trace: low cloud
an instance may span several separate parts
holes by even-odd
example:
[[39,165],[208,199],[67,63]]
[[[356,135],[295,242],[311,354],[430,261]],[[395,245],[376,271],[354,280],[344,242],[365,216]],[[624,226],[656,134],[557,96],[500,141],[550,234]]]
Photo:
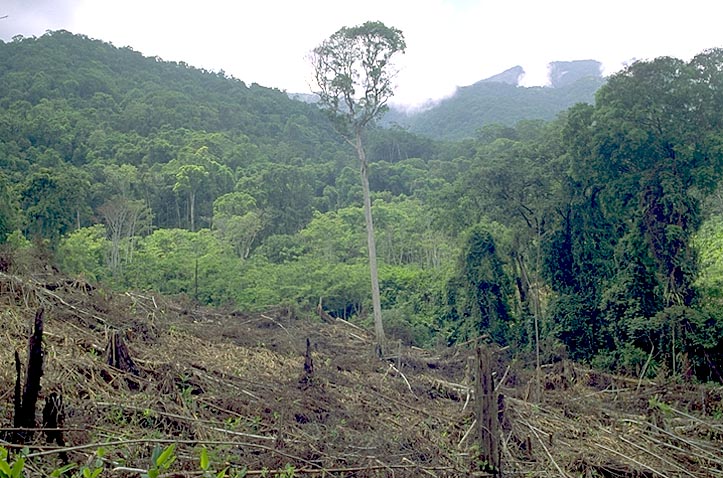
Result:
[[48,30],[64,29],[72,20],[79,2],[78,0],[6,0],[0,3],[0,17],[8,16],[0,20],[0,40],[9,41],[16,35],[31,36],[40,36]]

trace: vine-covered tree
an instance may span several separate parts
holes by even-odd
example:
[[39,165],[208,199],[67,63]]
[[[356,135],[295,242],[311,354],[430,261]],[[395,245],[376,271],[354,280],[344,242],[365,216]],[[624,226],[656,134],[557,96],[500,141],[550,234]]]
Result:
[[450,294],[450,311],[453,315],[453,330],[450,338],[454,341],[463,341],[476,338],[486,332],[496,343],[505,344],[510,338],[509,323],[510,315],[507,299],[510,294],[510,285],[497,250],[495,241],[491,233],[482,225],[475,225],[467,232],[458,269],[458,276],[452,280],[448,286]]
[[703,219],[699,198],[712,190],[719,179],[723,161],[720,127],[723,120],[719,88],[723,55],[722,50],[711,50],[698,56],[688,63],[670,57],[636,63],[611,78],[598,93],[595,107],[575,107],[568,115],[564,141],[570,168],[568,180],[569,207],[562,208],[561,221],[549,244],[547,261],[549,278],[560,294],[553,312],[560,327],[557,331],[579,358],[588,358],[597,352],[606,355],[606,363],[629,364],[642,361],[654,350],[659,361],[667,363],[674,374],[680,365],[678,355],[697,339],[691,335],[697,293],[695,287],[698,260],[692,240]]
[[18,226],[18,219],[19,215],[18,202],[15,194],[11,189],[11,184],[4,173],[0,172],[0,244],[4,243],[8,235],[14,231]]
[[338,130],[354,148],[359,160],[364,202],[371,281],[375,331],[377,340],[378,354],[382,354],[385,340],[382,318],[375,243],[368,175],[368,164],[362,141],[362,134],[365,128],[385,111],[388,99],[394,94],[392,82],[395,71],[391,62],[393,55],[405,52],[406,44],[401,30],[371,21],[355,27],[343,27],[314,49],[311,58],[322,104],[327,108]]

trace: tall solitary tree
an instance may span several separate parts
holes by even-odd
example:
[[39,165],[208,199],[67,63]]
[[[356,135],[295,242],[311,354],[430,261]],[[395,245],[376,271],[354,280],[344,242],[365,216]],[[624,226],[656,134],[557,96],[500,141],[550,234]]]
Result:
[[404,53],[406,46],[402,31],[379,22],[370,21],[358,26],[341,28],[312,51],[311,58],[321,104],[327,109],[338,131],[355,150],[359,160],[364,202],[372,292],[374,321],[378,352],[382,356],[385,338],[382,320],[374,233],[368,175],[368,164],[362,141],[362,133],[367,126],[386,111],[389,98],[393,95],[392,80],[397,72],[390,60],[397,53]]

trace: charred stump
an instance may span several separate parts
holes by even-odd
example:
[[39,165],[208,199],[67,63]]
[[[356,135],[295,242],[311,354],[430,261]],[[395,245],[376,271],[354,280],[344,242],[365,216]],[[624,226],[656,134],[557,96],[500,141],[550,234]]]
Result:
[[[19,428],[32,429],[36,427],[35,418],[35,410],[41,386],[40,384],[43,373],[43,353],[42,344],[44,309],[40,308],[35,315],[33,332],[29,339],[27,371],[21,396],[20,389],[21,366],[19,354],[15,352],[16,378],[14,404],[14,427]],[[22,443],[31,439],[33,434],[32,430],[18,430],[15,434],[13,442]]]
[[311,353],[311,346],[309,337],[306,340],[306,350],[305,355],[304,370],[299,382],[301,388],[305,389],[313,384],[314,372],[314,368],[313,361]]
[[501,463],[501,450],[499,446],[499,434],[498,427],[500,407],[495,389],[492,371],[492,357],[489,349],[484,345],[480,345],[477,349],[478,364],[476,386],[476,394],[477,408],[476,406],[479,452],[479,460],[483,471],[496,475],[500,475]]
[[[61,448],[65,447],[65,440],[61,429],[65,418],[62,396],[53,392],[45,399],[45,405],[43,409],[43,423],[42,425],[45,430],[46,438],[48,444],[56,443]],[[66,452],[60,452],[59,456],[63,465],[68,465],[68,456]]]
[[14,412],[13,425],[16,429],[22,427],[22,396],[21,361],[17,349],[14,354],[15,361],[16,377],[14,392]]
[[106,348],[106,363],[115,368],[136,376],[140,376],[140,371],[134,362],[127,346],[120,331],[115,330],[112,333]]

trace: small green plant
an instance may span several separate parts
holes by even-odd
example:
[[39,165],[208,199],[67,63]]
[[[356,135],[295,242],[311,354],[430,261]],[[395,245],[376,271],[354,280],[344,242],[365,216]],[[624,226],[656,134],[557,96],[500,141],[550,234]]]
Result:
[[224,422],[226,427],[232,429],[238,428],[241,424],[243,419],[243,417],[228,417],[230,418],[226,418]]
[[208,476],[207,475],[210,469],[210,465],[209,460],[207,449],[204,447],[201,449],[199,461],[201,470],[202,471],[204,472],[204,476]]
[[258,432],[260,428],[260,426],[262,422],[262,417],[258,415],[252,417],[249,425],[254,432]]
[[181,398],[183,402],[187,406],[191,404],[192,400],[192,396],[193,388],[192,386],[185,386],[181,391]]
[[283,469],[282,472],[279,476],[281,478],[294,478],[295,476],[295,469],[292,465],[287,463]]
[[113,407],[109,412],[111,422],[117,426],[121,426],[126,425],[128,421],[124,415],[124,410],[120,407]]
[[[66,476],[69,472],[78,466],[75,464],[67,464],[52,471],[50,475],[53,478],[58,478],[62,476]],[[75,473],[71,476],[76,477],[80,477],[79,473]]]
[[228,476],[228,467],[224,468],[217,472],[211,470],[211,465],[207,450],[204,446],[200,451],[199,464],[203,478],[224,478]]
[[[76,473],[72,476],[75,478],[98,478],[102,472],[104,468],[103,461],[103,457],[105,454],[105,449],[101,447],[96,450],[95,457],[88,461],[88,463],[80,468],[78,473]],[[57,476],[64,476],[64,474],[60,474],[62,475]]]
[[10,463],[9,453],[7,449],[3,447],[0,447],[0,478],[24,478],[23,471],[25,464],[25,458],[22,454],[12,463]]
[[658,396],[656,395],[649,399],[649,408],[654,409],[659,409],[665,416],[669,416],[673,415],[673,411],[671,406],[660,400]]
[[153,451],[151,459],[151,465],[149,468],[147,473],[142,475],[143,478],[157,478],[163,472],[167,472],[176,459],[175,450],[175,442],[163,449],[159,446],[156,446]]

